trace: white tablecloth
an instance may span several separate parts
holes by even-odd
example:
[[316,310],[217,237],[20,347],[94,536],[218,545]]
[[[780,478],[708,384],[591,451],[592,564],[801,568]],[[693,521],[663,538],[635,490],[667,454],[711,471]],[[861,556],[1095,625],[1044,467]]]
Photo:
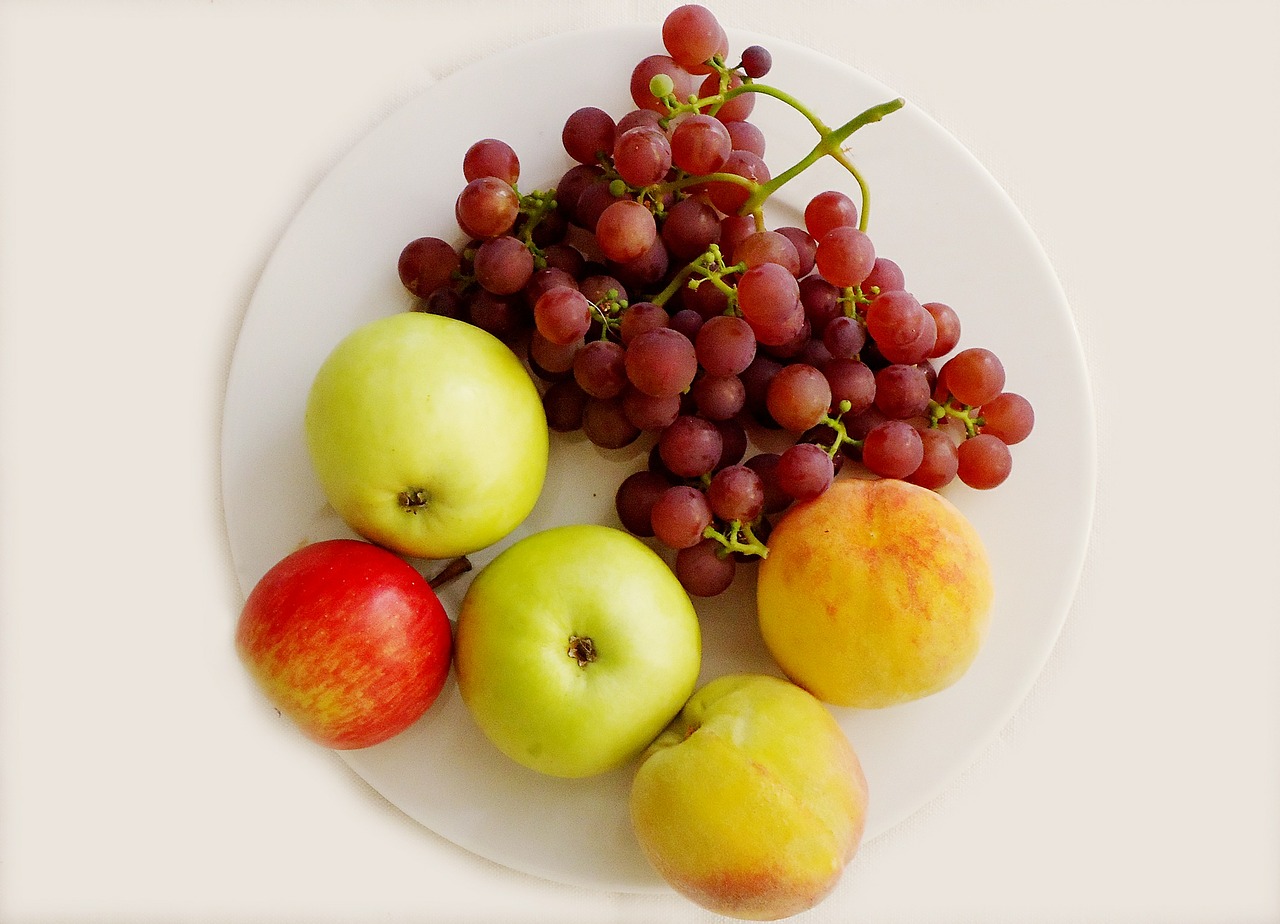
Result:
[[[517,874],[464,852],[400,815],[333,756],[284,733],[247,684],[229,641],[241,598],[231,571],[217,487],[221,399],[237,331],[259,272],[290,218],[330,167],[367,129],[434,79],[500,48],[571,28],[661,20],[669,6],[648,0],[256,3],[243,0],[100,2],[0,2],[0,889],[0,921],[379,921],[682,922],[714,919],[680,898],[587,892]],[[1043,673],[1008,725],[948,787],[901,826],[865,845],[834,895],[800,919],[817,922],[1273,922],[1280,919],[1280,604],[1276,586],[1279,451],[1271,364],[1280,335],[1276,270],[1280,241],[1278,6],[1242,0],[843,3],[713,3],[725,23],[802,42],[863,69],[929,112],[984,162],[1026,215],[1056,268],[1078,322],[1097,403],[1099,480],[1091,546],[1068,622]],[[511,92],[574,95],[575,89],[527,81]]]

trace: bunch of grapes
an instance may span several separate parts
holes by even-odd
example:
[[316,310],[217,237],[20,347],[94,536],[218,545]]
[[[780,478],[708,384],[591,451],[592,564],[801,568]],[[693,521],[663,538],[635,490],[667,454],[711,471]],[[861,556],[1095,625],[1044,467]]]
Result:
[[[901,107],[901,99],[875,106],[831,130],[789,94],[761,82],[772,68],[771,54],[761,46],[747,47],[732,65],[725,30],[707,8],[688,3],[669,14],[661,30],[666,53],[646,56],[631,71],[630,92],[634,107],[617,118],[591,105],[569,113],[560,136],[569,163],[553,189],[521,193],[519,156],[505,141],[484,138],[466,150],[455,216],[464,244],[428,236],[409,242],[399,257],[399,276],[422,310],[464,319],[500,337],[521,352],[541,386],[549,426],[559,432],[581,431],[598,447],[617,450],[647,436],[652,442],[647,464],[617,487],[616,509],[624,527],[674,549],[674,571],[690,594],[710,597],[727,589],[739,564],[766,555],[770,517],[822,493],[849,462],[861,477],[900,478],[937,491],[956,479],[973,488],[993,489],[1011,473],[1010,447],[1029,435],[1034,415],[1029,401],[1006,388],[1002,360],[985,348],[961,349],[959,316],[949,305],[911,295],[899,264],[877,253],[867,229],[865,182],[839,144],[845,137]],[[821,192],[805,205],[802,227],[769,227],[763,205],[784,182],[826,155],[840,161],[863,192],[861,205],[840,189]],[[821,133],[811,155],[774,177],[765,160],[766,138],[750,119],[758,96],[768,96],[800,110]],[[777,451],[753,451],[765,433],[782,438]]]

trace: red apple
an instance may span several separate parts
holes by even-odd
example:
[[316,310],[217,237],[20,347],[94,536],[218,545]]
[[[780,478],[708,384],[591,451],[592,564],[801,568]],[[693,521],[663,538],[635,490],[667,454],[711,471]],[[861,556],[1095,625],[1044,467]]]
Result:
[[365,541],[337,538],[304,546],[274,565],[253,588],[242,611],[235,640],[239,656],[270,701],[311,739],[334,749],[365,748],[390,738],[413,724],[435,701],[448,675],[452,649],[451,626],[441,603],[424,576],[396,554]]

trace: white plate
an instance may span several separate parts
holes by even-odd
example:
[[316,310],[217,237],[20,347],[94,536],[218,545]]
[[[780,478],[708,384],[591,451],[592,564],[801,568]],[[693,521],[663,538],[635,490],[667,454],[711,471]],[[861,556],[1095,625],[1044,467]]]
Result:
[[[985,536],[994,566],[997,596],[990,639],[967,675],[954,687],[924,700],[880,711],[834,710],[861,757],[872,793],[866,838],[882,834],[931,799],[999,731],[1043,667],[1068,611],[1083,559],[1092,511],[1095,466],[1091,402],[1078,338],[1062,292],[1040,245],[1007,196],[964,148],[910,103],[902,110],[854,135],[849,148],[873,190],[869,230],[880,253],[900,263],[915,295],[955,306],[963,322],[962,346],[987,346],[1004,358],[1011,388],[1033,400],[1038,422],[1032,438],[1016,447],[1013,477],[994,492],[977,492],[957,484],[946,491]],[[354,147],[309,196],[273,253],[249,306],[233,359],[224,410],[222,474],[226,522],[239,583],[246,593],[269,567],[301,543],[348,533],[328,509],[306,459],[302,411],[313,374],[337,340],[365,321],[409,307],[394,266],[402,245],[422,234],[457,237],[452,204],[463,183],[461,156],[475,139],[498,136],[512,144],[522,160],[522,189],[547,188],[570,165],[558,143],[564,118],[577,106],[597,105],[620,117],[628,108],[629,63],[662,50],[656,25],[561,35],[505,52],[443,79],[386,119]],[[625,807],[630,768],[587,781],[563,781],[531,774],[497,753],[475,728],[450,683],[429,714],[403,736],[376,747],[343,755],[357,773],[405,813],[459,846],[514,869],[559,881],[623,892],[661,889],[632,838]],[[617,524],[611,497],[622,476],[642,464],[641,447],[605,454],[579,439],[555,438],[550,478],[535,512],[505,543],[566,520]],[[733,50],[761,41],[775,54],[769,82],[791,92],[833,125],[897,94],[847,66],[783,41],[733,32]],[[753,569],[743,568],[729,594],[699,605],[705,636],[704,681],[732,669],[775,671],[754,627]],[[776,174],[808,150],[816,138],[807,122],[776,100],[760,98],[753,117],[770,141],[766,159]],[[812,194],[835,185],[857,195],[848,175],[828,160],[781,190],[768,213],[772,225],[800,224],[800,210]],[[466,578],[441,595],[455,609]],[[498,549],[473,557],[482,567]]]

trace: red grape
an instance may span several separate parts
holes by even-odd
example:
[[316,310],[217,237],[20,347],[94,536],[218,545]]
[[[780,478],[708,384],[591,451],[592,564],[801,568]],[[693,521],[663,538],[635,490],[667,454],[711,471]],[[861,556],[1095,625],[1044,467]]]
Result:
[[802,433],[818,423],[830,408],[832,396],[830,385],[821,371],[807,364],[797,363],[783,367],[769,384],[766,401],[768,410],[775,421],[785,429],[796,434]]
[[488,291],[501,295],[512,295],[522,290],[532,277],[534,270],[534,258],[527,246],[520,240],[508,234],[485,240],[476,251],[473,266],[473,271],[477,282]]
[[626,351],[625,366],[629,380],[641,391],[655,397],[675,396],[685,391],[693,381],[698,367],[696,352],[692,342],[681,333],[668,327],[659,327],[641,334],[632,340]]
[[534,319],[538,332],[552,343],[562,345],[571,344],[581,339],[591,327],[591,308],[589,300],[579,290],[564,286],[557,286],[549,290],[540,297],[534,307]]
[[757,346],[755,335],[751,327],[744,319],[730,315],[717,315],[707,320],[698,331],[695,341],[695,348],[698,361],[708,374],[720,376],[738,375],[748,367],[755,356]]
[[612,152],[616,136],[616,125],[612,117],[605,111],[596,107],[583,107],[572,113],[566,121],[562,133],[562,144],[568,154],[579,163],[585,165],[597,165],[602,157]]
[[945,363],[940,371],[941,383],[957,401],[970,406],[980,406],[995,398],[1003,389],[1006,377],[1003,364],[993,352],[984,348],[969,348],[958,353]]
[[908,346],[917,340],[925,329],[925,317],[928,313],[914,296],[902,290],[891,290],[874,296],[865,309],[866,330],[883,352],[886,345]]
[[743,120],[723,122],[732,140],[732,149],[737,150],[743,150],[748,151],[762,158],[765,156],[766,144],[766,139],[763,133],[755,123]]
[[822,447],[813,443],[796,443],[785,450],[780,456],[775,474],[779,487],[788,496],[798,501],[804,501],[817,497],[827,489],[834,479],[834,462]]
[[787,236],[777,231],[764,230],[754,232],[742,240],[734,250],[733,259],[734,263],[744,263],[750,268],[766,263],[774,263],[784,266],[793,276],[800,277],[800,259],[798,250]]
[[704,64],[717,55],[723,57],[728,51],[727,35],[712,11],[701,5],[689,3],[677,7],[667,14],[661,28],[662,41],[670,56],[678,63],[693,73],[705,71]]
[[1030,435],[1034,425],[1034,411],[1030,402],[1021,395],[1010,392],[1003,392],[980,407],[981,420],[980,431],[994,435],[1007,445],[1017,444]]
[[661,434],[658,442],[659,454],[665,466],[674,474],[683,478],[698,478],[711,472],[719,461],[723,450],[723,441],[719,431],[711,421],[682,413]]
[[866,340],[865,330],[855,318],[840,315],[831,319],[823,329],[821,333],[822,342],[833,358],[850,359],[856,358],[865,346]]
[[615,169],[624,181],[634,187],[645,187],[656,183],[664,178],[672,165],[673,151],[671,143],[663,132],[657,127],[642,126],[629,129],[618,136],[612,152]]
[[607,258],[620,263],[625,263],[639,258],[645,254],[657,239],[657,228],[653,215],[644,205],[630,199],[618,199],[602,211],[597,221],[596,230],[597,242]]
[[628,382],[625,370],[624,349],[620,344],[606,340],[592,340],[576,352],[573,363],[573,374],[580,387],[590,396],[598,398],[612,398],[621,394]]
[[520,163],[515,151],[508,143],[497,139],[483,139],[472,144],[464,154],[462,166],[464,175],[468,182],[481,177],[495,177],[513,186],[517,184],[520,174]]
[[931,399],[931,391],[928,379],[924,371],[914,366],[902,364],[892,364],[875,372],[875,404],[888,418],[903,419],[917,416],[925,413]]
[[639,109],[647,109],[663,116],[668,112],[663,102],[655,97],[650,88],[652,78],[662,73],[671,78],[674,84],[674,94],[678,100],[687,100],[694,92],[696,82],[693,76],[668,55],[655,55],[648,56],[637,63],[632,71],[629,87],[632,100]]
[[938,490],[952,481],[957,474],[959,459],[956,445],[951,436],[943,430],[936,428],[930,428],[919,431],[922,443],[923,453],[921,462],[913,472],[906,476],[905,480],[932,490]]
[[453,245],[437,237],[422,237],[412,241],[402,249],[398,262],[398,273],[402,283],[412,294],[424,298],[440,288],[451,284],[461,265],[461,260]]
[[804,213],[804,225],[815,240],[820,240],[831,230],[837,227],[847,226],[856,228],[858,224],[858,210],[856,205],[847,194],[834,190],[828,190],[815,195],[806,206]]
[[715,539],[703,539],[694,545],[678,550],[676,554],[673,570],[682,587],[692,596],[711,597],[721,594],[732,584],[736,571],[736,563],[733,556],[725,553],[724,547]]
[[832,229],[819,238],[815,259],[816,269],[822,277],[837,287],[850,287],[860,285],[870,272],[875,260],[874,246],[869,236],[855,227],[841,226]]
[[919,431],[904,421],[890,419],[877,424],[867,434],[862,445],[862,461],[868,470],[882,477],[904,479],[918,468],[924,457],[923,442]]
[[605,399],[588,397],[583,416],[582,430],[591,442],[597,446],[607,449],[617,449],[627,446],[639,436],[640,430],[626,416],[621,399],[616,397]]
[[455,205],[455,215],[460,228],[471,237],[479,239],[501,236],[510,231],[519,213],[520,198],[509,183],[494,177],[480,177],[469,182],[458,196]]
[[775,346],[786,343],[802,329],[805,319],[805,313],[799,297],[799,285],[794,276],[779,264],[765,263],[747,270],[738,280],[737,291],[738,306],[743,316],[752,328],[760,344]]
[[883,257],[876,257],[871,271],[862,284],[863,291],[868,294],[876,294],[880,292],[905,289],[905,278],[901,269],[896,262]]
[[764,503],[764,485],[759,475],[748,466],[741,464],[735,464],[720,470],[712,477],[706,492],[709,504],[714,515],[727,522],[736,521],[743,523],[752,523],[762,514]]
[[772,56],[768,49],[759,45],[751,45],[744,49],[741,56],[742,69],[747,76],[753,79],[759,79],[767,75],[772,67]]
[[714,208],[702,198],[690,197],[676,202],[667,212],[661,231],[661,239],[674,258],[687,262],[701,255],[713,244],[719,242],[721,235],[720,217]]
[[938,358],[951,352],[959,342],[961,331],[959,318],[954,309],[944,303],[934,302],[929,302],[922,305],[934,319],[936,332],[934,347],[929,351],[928,358]]
[[[753,189],[738,182],[723,180],[716,180],[705,184],[706,193],[713,205],[726,214],[735,214],[744,206]],[[771,174],[767,165],[761,157],[745,150],[734,150],[718,172],[732,174],[753,183],[762,185],[770,180]]]
[[[723,122],[743,121],[749,118],[755,107],[755,94],[747,91],[725,101],[716,108],[713,114]],[[716,96],[720,91],[720,74],[712,73],[705,77],[698,90],[700,97]],[[738,74],[731,74],[725,90],[733,90],[743,85],[743,80]]]
[[680,412],[682,403],[681,395],[657,396],[648,395],[630,385],[623,391],[623,410],[629,421],[642,431],[660,431],[672,424]]
[[669,316],[662,306],[649,302],[639,302],[629,305],[622,314],[618,330],[620,341],[627,346],[638,335],[654,328],[668,326]]
[[841,403],[847,401],[850,406],[846,414],[857,414],[872,406],[876,395],[876,377],[871,368],[861,361],[854,359],[834,358],[822,368],[831,389],[833,408],[839,408]]
[[994,488],[1006,480],[1011,471],[1012,459],[1007,445],[995,435],[987,433],[966,439],[958,446],[958,478],[968,486],[979,489]]
[[673,549],[679,549],[691,546],[702,540],[704,531],[712,522],[712,511],[704,493],[696,488],[683,485],[676,485],[668,488],[657,497],[650,509],[650,520],[653,533],[659,541]]
[[549,428],[557,432],[572,432],[581,428],[588,397],[572,378],[556,382],[549,386],[543,396],[543,403]]
[[680,120],[670,135],[670,161],[678,168],[692,174],[706,174],[716,172],[725,164],[733,149],[732,139],[727,128],[720,120],[702,113],[694,113]]
[[650,537],[654,535],[651,519],[651,511],[656,501],[671,485],[667,479],[658,473],[647,470],[641,470],[631,474],[621,482],[615,494],[615,508],[622,525],[635,536]]
[[714,375],[703,375],[696,379],[691,388],[691,395],[701,416],[713,421],[727,420],[738,414],[745,404],[745,388],[740,378],[735,375],[718,376]]

